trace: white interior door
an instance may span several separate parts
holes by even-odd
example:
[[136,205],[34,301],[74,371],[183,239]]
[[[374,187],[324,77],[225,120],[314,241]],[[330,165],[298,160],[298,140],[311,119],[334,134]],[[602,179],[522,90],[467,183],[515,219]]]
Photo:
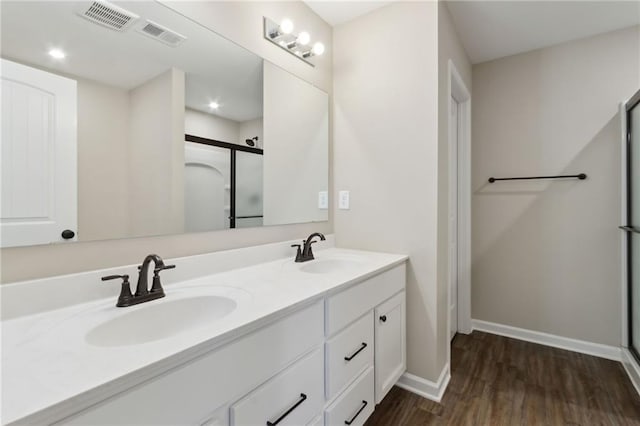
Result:
[[449,135],[450,139],[449,144],[449,180],[450,184],[449,193],[449,266],[450,286],[449,290],[450,294],[449,300],[450,332],[450,338],[454,337],[458,329],[458,314],[457,310],[458,290],[458,185],[458,145],[459,103],[451,96],[451,106],[449,120],[449,124],[450,130]]
[[2,168],[1,194],[0,239],[2,247],[42,244],[77,239],[77,148],[76,144],[77,104],[77,94],[76,81],[50,73],[2,59],[1,63],[1,164]]

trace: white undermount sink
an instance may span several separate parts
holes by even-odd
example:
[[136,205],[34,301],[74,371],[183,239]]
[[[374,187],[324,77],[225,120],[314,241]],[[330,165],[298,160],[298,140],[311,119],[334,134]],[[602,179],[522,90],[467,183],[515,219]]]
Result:
[[304,272],[318,274],[332,273],[350,270],[351,269],[356,268],[364,263],[364,260],[356,256],[340,256],[342,257],[316,259],[308,262],[300,266],[300,270]]
[[194,328],[209,324],[230,314],[237,308],[237,303],[231,298],[219,295],[200,295],[196,297],[188,297],[172,300],[166,298],[136,306],[135,310],[130,311],[101,323],[90,330],[85,336],[87,343],[96,346],[106,347],[135,345],[168,338]]

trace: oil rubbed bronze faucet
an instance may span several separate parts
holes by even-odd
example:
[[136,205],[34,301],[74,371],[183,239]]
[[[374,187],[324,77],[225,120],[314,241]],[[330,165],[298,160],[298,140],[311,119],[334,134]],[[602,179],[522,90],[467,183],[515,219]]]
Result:
[[[129,279],[129,275],[113,275],[102,277],[102,281],[105,281],[119,278],[123,280],[120,294],[116,306],[119,307],[126,307],[142,303],[161,298],[165,296],[161,283],[159,274],[162,270],[175,268],[175,265],[165,265],[161,257],[155,254],[151,254],[146,256],[142,264],[138,267],[139,273],[135,294],[131,294]],[[154,274],[151,289],[148,288],[148,270],[149,266],[152,261],[154,262]]]
[[312,251],[312,244],[318,242],[312,239],[319,237],[321,241],[325,241],[325,236],[322,234],[317,232],[312,234],[305,240],[303,240],[302,245],[298,244],[291,245],[293,247],[297,247],[297,251],[295,261],[299,263],[309,261],[315,259]]

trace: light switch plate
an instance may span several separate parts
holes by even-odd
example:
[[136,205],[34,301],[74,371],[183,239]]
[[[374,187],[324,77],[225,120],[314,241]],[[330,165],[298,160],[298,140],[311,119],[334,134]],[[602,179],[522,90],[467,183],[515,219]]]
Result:
[[347,210],[351,207],[349,207],[350,203],[350,192],[345,190],[341,190],[343,191],[339,191],[339,209]]
[[321,209],[328,209],[328,191],[319,191],[318,196],[318,208]]

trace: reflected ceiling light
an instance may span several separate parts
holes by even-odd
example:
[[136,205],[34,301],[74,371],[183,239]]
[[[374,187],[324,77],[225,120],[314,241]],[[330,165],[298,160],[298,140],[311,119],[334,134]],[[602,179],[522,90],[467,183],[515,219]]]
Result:
[[294,26],[292,21],[286,18],[281,21],[279,28],[281,33],[284,34],[290,34],[293,32]]
[[310,41],[310,35],[308,32],[304,32],[299,33],[297,39],[297,43],[303,46],[307,45]]
[[220,105],[217,102],[213,101],[209,103],[209,108],[214,109],[218,109]]
[[65,52],[60,49],[54,48],[50,50],[49,50],[48,54],[55,59],[64,59],[66,56]]

